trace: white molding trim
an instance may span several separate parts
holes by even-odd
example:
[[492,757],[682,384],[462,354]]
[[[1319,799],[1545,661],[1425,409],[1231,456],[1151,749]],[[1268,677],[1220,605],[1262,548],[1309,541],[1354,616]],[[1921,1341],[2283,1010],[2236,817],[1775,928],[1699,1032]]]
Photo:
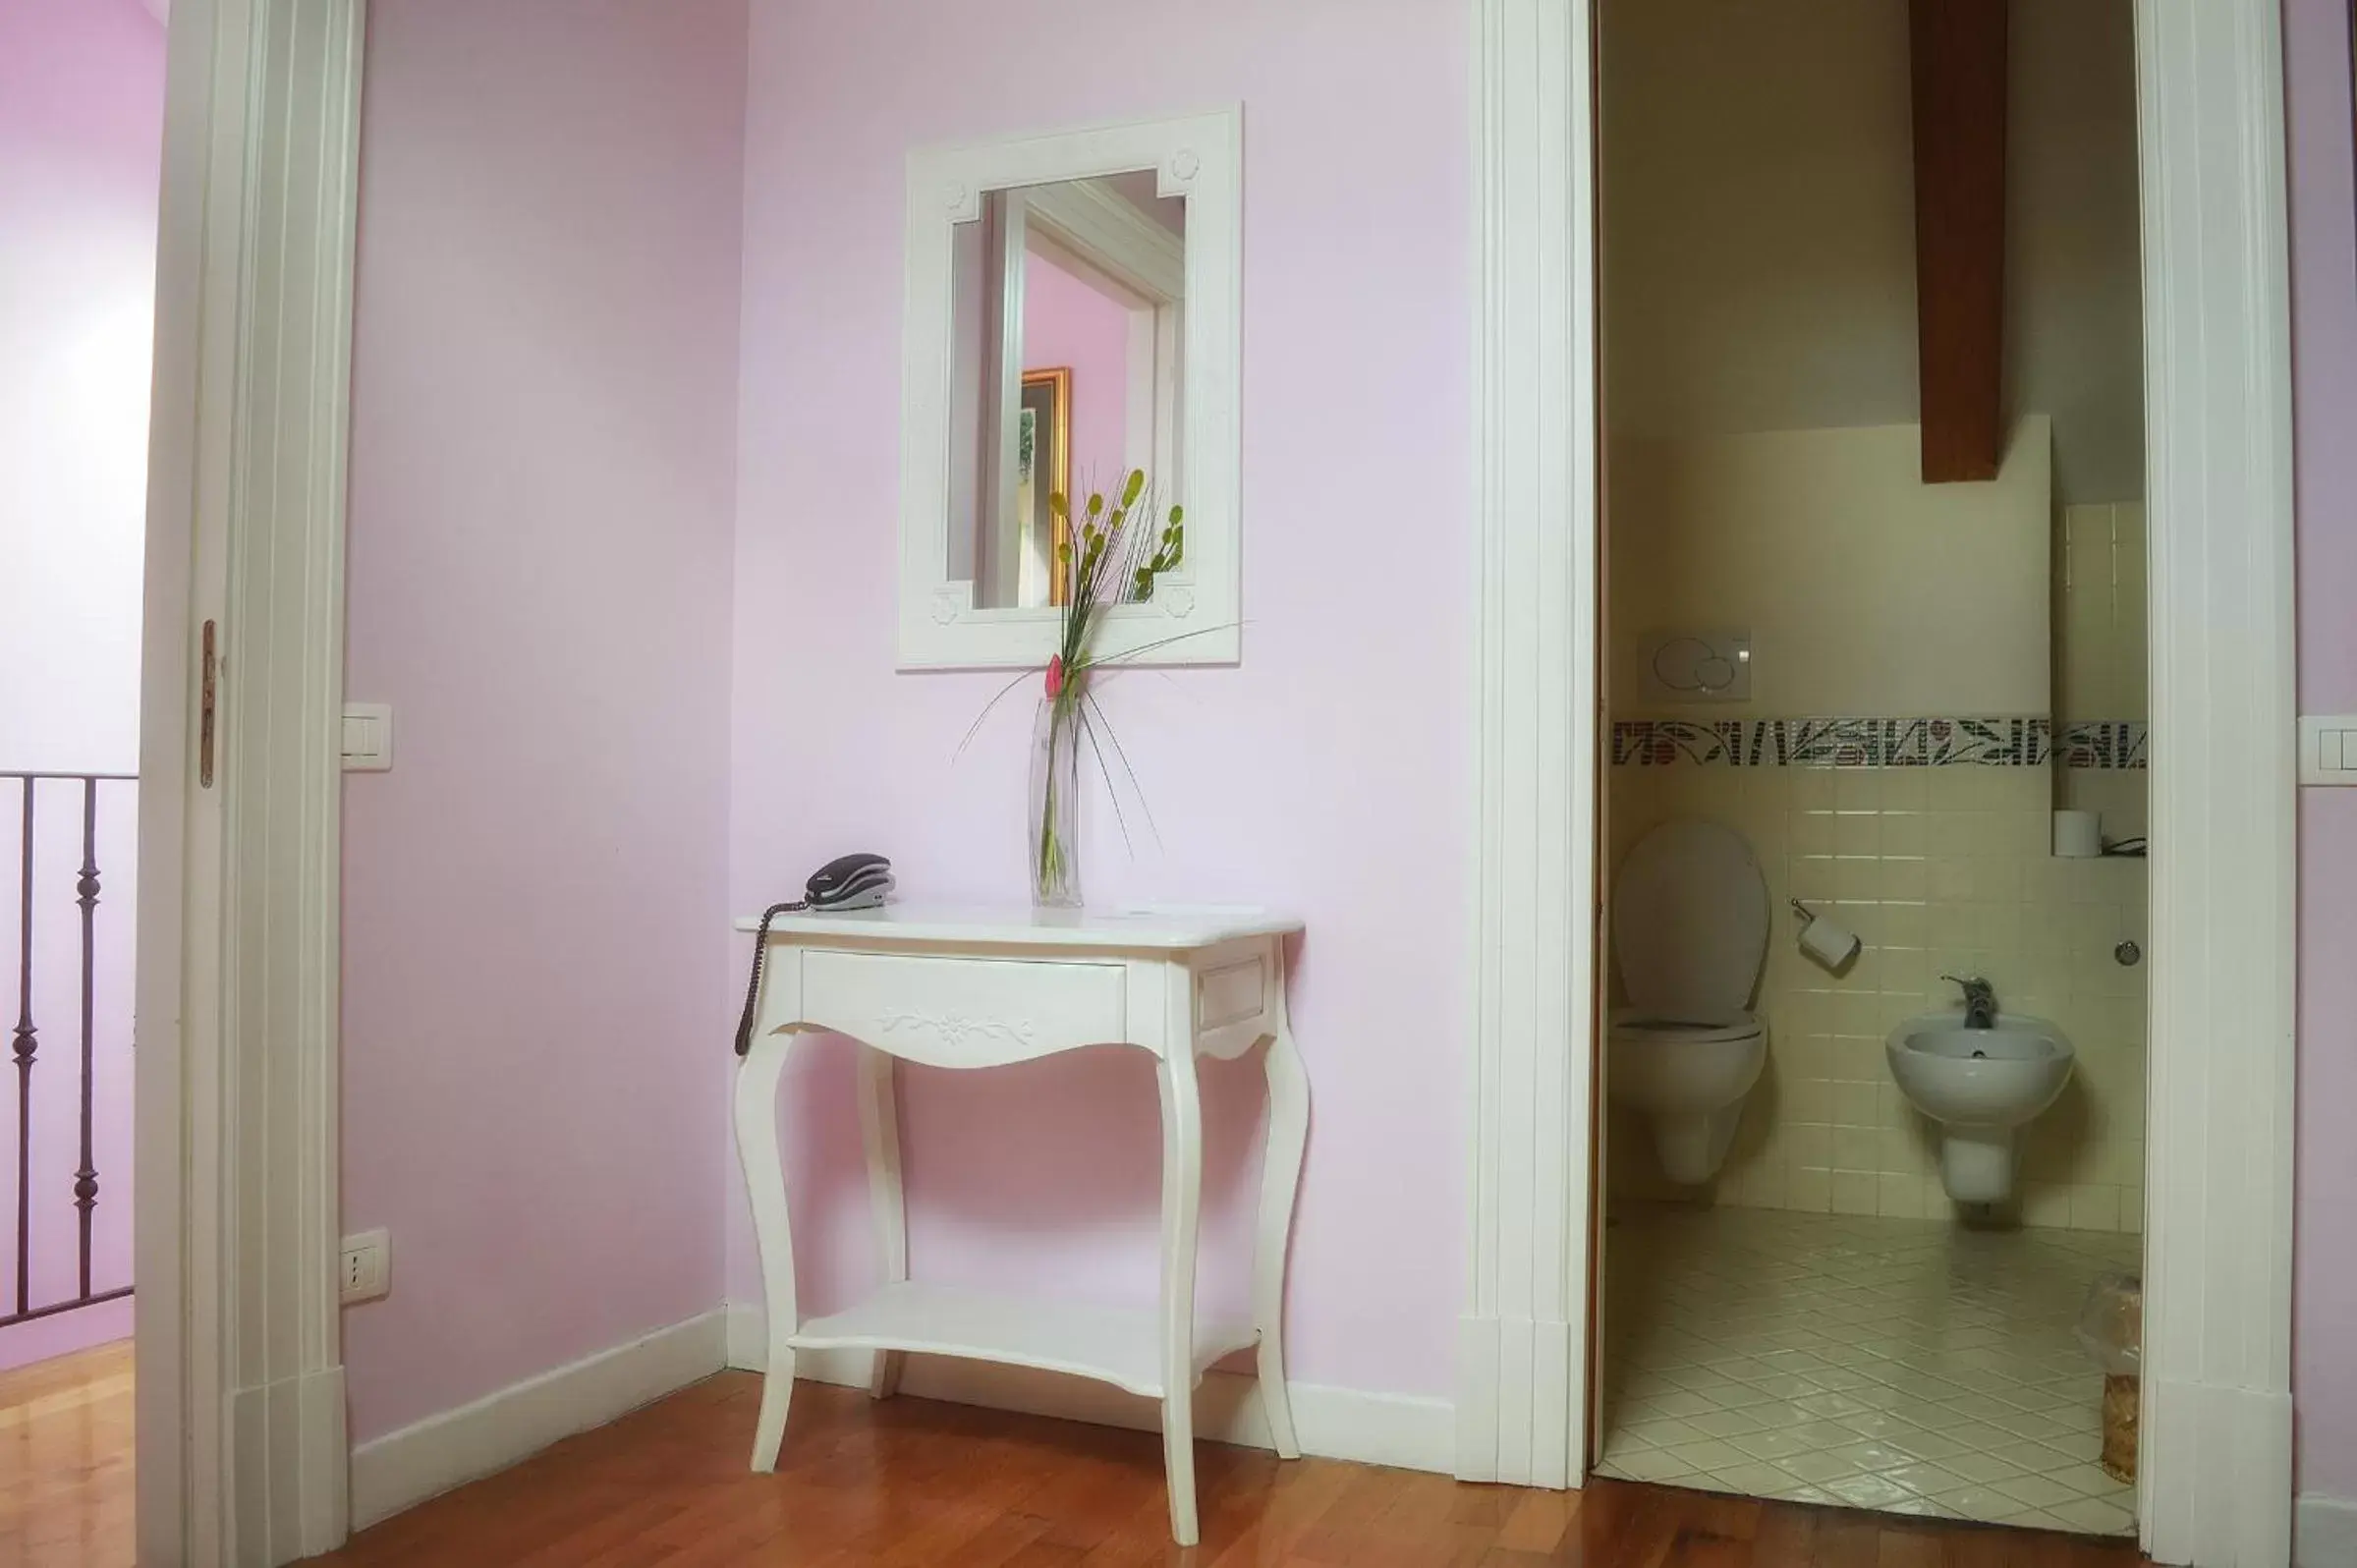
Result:
[[355,1527],[361,1529],[477,1479],[497,1473],[570,1435],[601,1426],[721,1371],[729,1362],[727,1351],[735,1317],[725,1309],[718,1309],[530,1378],[358,1446],[351,1455],[352,1505]]
[[1598,587],[1591,81],[1587,0],[1475,0],[1476,287],[1474,426],[1479,707],[1471,969],[1473,978],[1470,1292],[1459,1339],[1456,1474],[1466,1479],[1556,1487],[1577,1484],[1585,1473],[1594,962]]
[[1034,187],[1024,193],[1028,221],[1038,225],[1061,265],[1066,261],[1084,275],[1092,274],[1129,293],[1136,301],[1168,304],[1185,299],[1185,241],[1123,196],[1097,185],[1069,182]]
[[[1302,1452],[1322,1457],[1447,1474],[1453,1469],[1456,1419],[1447,1400],[1368,1392],[1287,1381]],[[1160,1430],[1158,1404],[1092,1379],[954,1358],[907,1355],[897,1387],[902,1395],[1147,1431]],[[1253,1375],[1212,1370],[1198,1388],[1195,1423],[1199,1439],[1273,1450]],[[734,1304],[727,1309],[727,1362],[732,1370],[765,1372],[766,1320],[759,1305]],[[871,1352],[824,1350],[797,1352],[798,1378],[863,1389],[870,1388]]]
[[2295,1568],[2346,1568],[2357,1563],[2357,1502],[2311,1493],[2300,1495],[2296,1501],[2292,1562]]
[[2273,1568],[2289,1558],[2292,1489],[2290,1365],[2296,888],[2295,680],[2288,247],[2280,18],[2276,0],[2138,0],[2137,23],[2144,227],[2152,729],[2151,969],[2141,1514],[2145,1548],[2160,1561]]
[[[142,1563],[276,1564],[335,1547],[347,1536],[346,1451],[337,1291],[339,869],[344,494],[364,0],[184,0],[172,24],[149,498],[146,667],[142,679],[139,1082],[140,1539]],[[196,778],[198,627],[215,622],[221,649],[215,782]]]
[[1182,426],[1177,443],[1183,477],[1174,495],[1185,507],[1186,555],[1148,603],[1110,607],[1096,639],[1098,655],[1130,654],[1133,664],[1229,664],[1240,658],[1241,555],[1242,109],[1232,106],[1187,117],[1115,123],[913,151],[907,164],[897,662],[901,669],[1043,666],[1055,650],[1059,612],[1055,608],[978,608],[976,581],[952,574],[952,424],[957,360],[953,328],[954,226],[981,218],[984,192],[1152,169],[1160,196],[1187,198],[1184,307],[1174,312],[1183,341]]

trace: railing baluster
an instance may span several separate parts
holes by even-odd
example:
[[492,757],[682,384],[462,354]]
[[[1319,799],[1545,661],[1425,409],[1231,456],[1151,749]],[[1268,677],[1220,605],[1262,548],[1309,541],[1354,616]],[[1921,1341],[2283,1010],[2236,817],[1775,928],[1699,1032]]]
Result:
[[19,1109],[16,1236],[16,1311],[21,1315],[29,1311],[29,1200],[30,1196],[29,1142],[31,1112],[30,1078],[36,1046],[36,1032],[31,1015],[33,942],[34,830],[34,779],[28,777],[22,782],[21,966],[21,1014],[14,1033],[14,1056],[19,1072]]
[[[95,1166],[96,1017],[96,908],[100,901],[101,877],[95,855],[100,783],[137,783],[136,774],[3,771],[0,779],[20,782],[23,842],[20,874],[20,1005],[12,1054],[18,1071],[14,1311],[0,1311],[0,1329],[133,1296],[132,1283],[93,1291],[94,1211],[100,1186]],[[34,1306],[31,1299],[33,1171],[31,1163],[32,1102],[31,1080],[38,1042],[32,1005],[34,963],[36,785],[50,780],[82,786],[82,860],[75,886],[82,923],[80,1160],[73,1184],[78,1228],[77,1290],[72,1296]]]
[[97,798],[97,779],[84,780],[84,857],[77,887],[82,916],[82,1034],[80,1128],[81,1162],[74,1188],[79,1216],[79,1293],[85,1299],[91,1294],[91,1239],[92,1213],[98,1189],[93,1159],[92,1109],[94,1087],[94,912],[98,901],[99,875],[94,856]]

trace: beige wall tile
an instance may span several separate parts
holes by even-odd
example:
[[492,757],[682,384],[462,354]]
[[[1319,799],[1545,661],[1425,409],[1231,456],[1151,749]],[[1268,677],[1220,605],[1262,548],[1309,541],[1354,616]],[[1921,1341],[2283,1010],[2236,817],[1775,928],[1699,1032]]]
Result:
[[1880,1193],[1880,1177],[1870,1172],[1835,1171],[1831,1179],[1831,1211],[1839,1214],[1868,1215],[1876,1213]]
[[[1955,1002],[1941,972],[1986,974],[2006,1007],[2054,1019],[2078,1045],[2080,1065],[2060,1103],[2022,1131],[2022,1221],[2033,1225],[2133,1228],[2142,1222],[2145,968],[2123,969],[2110,956],[2122,936],[2143,937],[2146,868],[2140,861],[2055,862],[2045,851],[2052,779],[2045,769],[1951,767],[1921,769],[1713,768],[1614,769],[1609,804],[1615,867],[1644,826],[1680,815],[1712,816],[1739,825],[1758,853],[1777,910],[1758,1004],[1768,1021],[1770,1063],[1712,1194],[1721,1203],[1821,1212],[1951,1214],[1936,1175],[1936,1128],[1908,1107],[1889,1076],[1883,1039],[1900,1019]],[[1868,947],[1851,969],[1834,977],[1800,955],[1784,897],[1804,896],[1861,935]],[[1614,1113],[1607,1195],[1617,1200],[1685,1196],[1660,1177],[1641,1119]],[[1869,843],[1876,849],[1841,859],[1829,847]],[[1934,898],[1933,881],[1962,893]]]

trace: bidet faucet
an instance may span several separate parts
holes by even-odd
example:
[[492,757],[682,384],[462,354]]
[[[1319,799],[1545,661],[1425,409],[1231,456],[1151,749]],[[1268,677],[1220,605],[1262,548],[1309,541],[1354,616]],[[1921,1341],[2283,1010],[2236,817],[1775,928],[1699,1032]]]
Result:
[[1973,1030],[1987,1030],[1993,1027],[1997,1009],[1992,984],[1980,977],[1964,978],[1942,974],[1940,978],[1962,987],[1965,1016],[1965,1028]]

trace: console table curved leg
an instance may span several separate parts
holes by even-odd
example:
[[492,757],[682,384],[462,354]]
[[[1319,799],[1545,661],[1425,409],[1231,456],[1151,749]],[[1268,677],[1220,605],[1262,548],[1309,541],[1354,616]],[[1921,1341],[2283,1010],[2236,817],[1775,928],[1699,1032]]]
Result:
[[[880,1269],[885,1284],[901,1283],[908,1279],[905,1198],[902,1181],[896,1097],[896,1060],[887,1053],[864,1045],[860,1052],[861,1120]],[[871,1398],[886,1399],[896,1391],[904,1358],[900,1352],[878,1351],[873,1354],[869,1384]]]
[[1302,1457],[1293,1420],[1283,1355],[1283,1302],[1289,1239],[1306,1144],[1309,1114],[1309,1086],[1288,1025],[1281,1021],[1263,1048],[1268,1104],[1253,1278],[1253,1312],[1258,1332],[1257,1380],[1274,1450],[1283,1459]]
[[1162,1424],[1172,1535],[1179,1546],[1195,1545],[1199,1538],[1193,1448],[1194,1341],[1193,1326],[1202,1154],[1199,1089],[1194,1058],[1184,1036],[1161,1061],[1158,1070],[1162,1132],[1161,1245]]
[[770,1472],[775,1468],[793,1387],[795,1356],[790,1339],[799,1327],[788,1205],[777,1130],[777,1089],[782,1069],[796,1037],[791,1032],[757,1035],[737,1072],[733,1109],[737,1147],[747,1182],[763,1277],[767,1322],[765,1374],[751,1463],[754,1472]]

